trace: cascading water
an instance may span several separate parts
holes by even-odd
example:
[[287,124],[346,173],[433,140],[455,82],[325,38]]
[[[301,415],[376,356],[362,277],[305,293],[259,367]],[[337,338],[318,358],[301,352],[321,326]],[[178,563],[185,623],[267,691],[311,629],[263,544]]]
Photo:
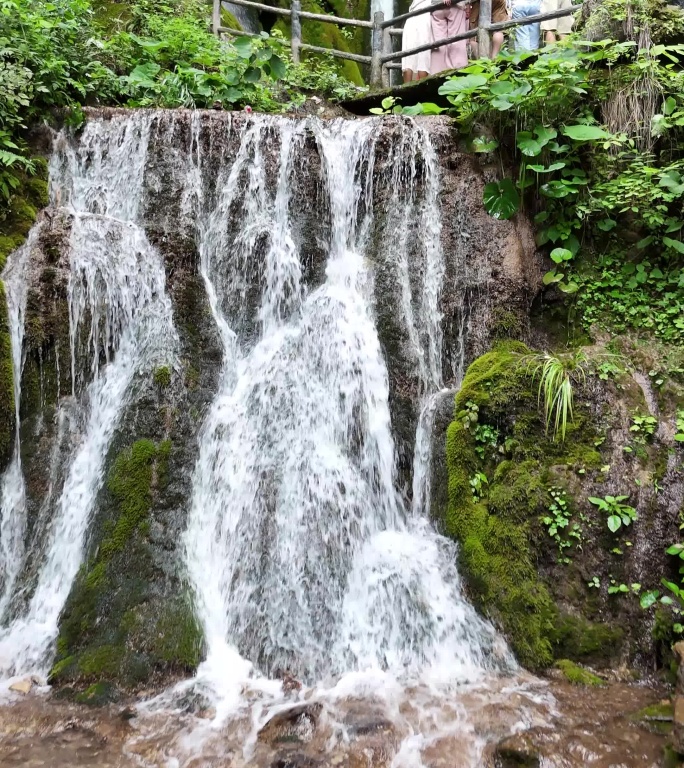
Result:
[[[66,471],[66,475],[40,558],[40,568],[28,605],[16,615],[2,617],[10,622],[0,633],[0,669],[6,674],[33,672],[45,674],[58,628],[58,618],[79,567],[95,498],[102,482],[104,460],[137,371],[149,370],[157,361],[167,359],[173,347],[174,333],[171,318],[171,305],[165,293],[165,272],[160,258],[148,242],[142,229],[136,226],[151,119],[140,114],[135,119],[88,124],[77,147],[62,136],[51,162],[51,195],[54,205],[65,207],[74,215],[70,240],[70,270],[68,290],[73,398],[79,399],[81,430]],[[19,398],[21,342],[21,290],[25,290],[26,277],[13,278],[25,258],[21,250],[14,255],[6,272],[9,279],[17,403]],[[5,605],[9,602],[12,585],[23,564],[22,520],[14,520],[6,537],[3,512],[3,554],[10,576]],[[8,472],[20,467],[18,439],[15,459]],[[14,502],[15,517],[21,517],[22,506]]]
[[27,270],[35,233],[31,233],[26,243],[12,255],[2,275],[8,312],[12,358],[13,393],[16,425],[13,455],[9,465],[2,477],[0,486],[0,619],[5,612],[10,601],[15,583],[20,571],[23,556],[26,515],[26,495],[24,479],[21,465],[20,412],[22,357],[27,284]]
[[[186,561],[209,648],[197,680],[229,709],[238,703],[240,690],[250,675],[289,672],[311,683],[350,673],[383,670],[407,681],[431,675],[443,682],[472,680],[498,661],[492,652],[496,635],[462,597],[453,546],[434,532],[420,508],[411,516],[396,486],[387,374],[373,314],[373,271],[367,257],[373,223],[373,174],[376,121],[294,122],[255,117],[244,132],[235,158],[218,179],[217,203],[198,228],[203,276],[225,348],[223,381],[202,431],[186,540]],[[393,167],[391,209],[400,228],[417,218],[424,234],[418,308],[415,312],[409,276],[406,229],[392,244],[405,324],[421,389],[429,396],[441,382],[441,337],[438,304],[442,268],[436,200],[437,170],[428,136],[415,124],[405,123]],[[331,222],[324,283],[309,289],[301,281],[301,254],[292,236],[294,209],[289,197],[297,148],[312,131],[318,147]],[[263,259],[255,333],[244,333],[245,309],[236,298],[244,294],[258,259]],[[276,189],[268,190],[261,147],[273,139],[280,142]],[[418,161],[433,173],[424,199],[419,199],[416,182]],[[235,209],[242,211],[238,231],[226,224]],[[190,177],[202,178],[202,157],[198,154]]]

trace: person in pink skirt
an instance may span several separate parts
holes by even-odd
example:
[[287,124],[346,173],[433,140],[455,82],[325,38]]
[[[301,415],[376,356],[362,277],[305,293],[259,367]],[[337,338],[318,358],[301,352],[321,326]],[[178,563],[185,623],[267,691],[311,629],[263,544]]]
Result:
[[[443,0],[448,7],[443,9],[434,11],[431,15],[432,32],[435,41],[466,32],[468,28],[468,21],[466,11],[463,6],[453,5],[451,0]],[[434,74],[438,72],[465,67],[468,63],[467,48],[467,40],[461,40],[432,50],[430,72]]]

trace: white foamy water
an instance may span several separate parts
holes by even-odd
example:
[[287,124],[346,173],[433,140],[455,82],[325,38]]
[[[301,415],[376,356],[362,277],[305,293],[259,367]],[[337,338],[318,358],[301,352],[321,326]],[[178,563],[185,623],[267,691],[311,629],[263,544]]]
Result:
[[[375,324],[373,268],[366,255],[373,216],[372,179],[377,121],[294,122],[256,117],[243,132],[234,160],[221,174],[216,204],[199,228],[203,275],[225,350],[223,382],[202,430],[185,545],[187,567],[207,641],[207,656],[193,684],[213,698],[219,719],[245,706],[244,685],[275,696],[280,686],[267,678],[286,672],[321,688],[348,686],[360,690],[378,680],[446,685],[476,680],[510,660],[494,632],[462,597],[454,544],[439,536],[427,520],[430,431],[434,394],[441,384],[441,336],[439,298],[444,269],[439,243],[438,170],[428,136],[415,124],[405,123],[392,167],[390,211],[422,225],[422,266],[417,301],[409,277],[408,233],[398,217],[396,242],[382,245],[396,256],[402,316],[426,406],[416,446],[417,503],[412,512],[398,491],[390,414],[388,376]],[[331,222],[324,281],[309,290],[301,280],[303,258],[292,235],[295,213],[289,194],[296,152],[307,131],[313,131],[321,160]],[[238,300],[252,280],[255,261],[260,261],[260,295],[253,333],[244,333],[244,313]],[[267,186],[262,146],[275,137],[280,143],[276,184]],[[242,213],[238,232],[225,225],[236,205]],[[201,156],[188,176],[197,182],[201,208]],[[426,184],[418,184],[418,164],[423,164]]]
[[21,568],[24,551],[24,533],[26,525],[26,494],[21,462],[20,418],[22,351],[27,294],[27,273],[30,255],[35,239],[33,231],[24,245],[11,255],[2,274],[8,317],[12,355],[13,392],[15,412],[15,436],[12,458],[0,481],[0,622],[5,613]]
[[[67,207],[74,217],[69,245],[70,269],[68,290],[73,396],[78,399],[83,427],[68,463],[61,494],[54,511],[40,560],[37,582],[27,607],[0,634],[0,671],[7,675],[35,672],[46,675],[58,629],[58,618],[82,561],[84,544],[95,500],[103,481],[104,460],[137,371],[148,371],[172,348],[174,337],[170,302],[166,296],[164,268],[160,258],[136,223],[141,194],[150,118],[141,114],[132,118],[88,123],[77,146],[61,136],[51,163],[51,195],[55,204]],[[6,558],[16,572],[20,568],[23,547],[17,542]],[[18,336],[12,351],[21,356],[21,340]]]

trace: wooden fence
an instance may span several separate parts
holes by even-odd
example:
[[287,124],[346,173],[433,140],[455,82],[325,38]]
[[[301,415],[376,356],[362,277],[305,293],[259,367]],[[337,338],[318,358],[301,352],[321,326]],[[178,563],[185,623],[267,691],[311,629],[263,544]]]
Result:
[[[247,0],[228,0],[231,4],[290,18],[292,60],[299,63],[301,51],[311,51],[370,65],[370,82],[372,87],[389,86],[389,70],[401,68],[400,59],[405,56],[437,48],[456,41],[477,38],[479,55],[489,57],[491,53],[491,36],[494,32],[572,15],[578,8],[574,7],[503,22],[491,23],[492,0],[480,0],[479,28],[406,50],[393,51],[392,37],[401,37],[403,29],[397,25],[413,17],[449,7],[444,3],[437,3],[385,20],[383,12],[376,12],[371,20],[362,20],[301,11],[301,0],[291,0],[290,8],[281,8]],[[301,19],[306,19],[343,26],[361,27],[371,30],[371,55],[358,54],[317,46],[302,42],[301,35]],[[213,0],[212,28],[215,35],[227,34],[237,36],[260,36],[223,26],[221,22],[222,0]],[[462,0],[456,5],[464,5],[470,0]]]

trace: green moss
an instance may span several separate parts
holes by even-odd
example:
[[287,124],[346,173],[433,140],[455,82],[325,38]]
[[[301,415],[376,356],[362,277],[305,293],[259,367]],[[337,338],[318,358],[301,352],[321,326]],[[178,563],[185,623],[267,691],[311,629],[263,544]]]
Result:
[[[548,487],[563,485],[563,467],[590,471],[603,463],[595,446],[596,434],[587,418],[579,412],[565,443],[555,442],[545,434],[536,391],[526,366],[519,362],[530,350],[517,342],[501,342],[490,352],[475,360],[469,367],[455,402],[455,419],[447,429],[448,506],[441,514],[444,531],[459,543],[460,565],[475,605],[501,628],[522,664],[537,670],[549,665],[554,658],[605,660],[619,652],[623,630],[567,615],[557,607],[556,600],[583,602],[587,588],[577,571],[550,576],[550,569],[559,566],[557,545],[541,522],[552,501]],[[488,425],[498,430],[500,450],[482,458],[477,454],[476,428],[466,417],[477,409],[477,426]],[[478,472],[488,477],[485,496],[476,502],[473,498],[469,480]],[[575,514],[571,490],[566,489],[571,517]],[[578,549],[563,552],[573,557]]]
[[114,553],[122,550],[139,525],[147,517],[152,501],[151,491],[153,463],[157,457],[157,448],[151,440],[140,440],[133,444],[130,451],[125,451],[117,457],[108,480],[108,487],[119,503],[120,514],[110,535],[102,543],[100,549],[101,557],[106,559]]
[[124,655],[124,651],[123,647],[114,645],[105,645],[87,649],[79,655],[78,665],[80,673],[84,676],[90,678],[115,677],[118,675],[121,663]]
[[447,534],[460,542],[461,564],[476,605],[502,628],[521,662],[530,668],[542,668],[551,662],[552,654],[549,636],[556,613],[552,597],[538,576],[530,546],[528,521],[523,520],[515,498],[528,496],[523,487],[528,482],[531,496],[537,495],[539,484],[529,482],[528,465],[502,467],[501,476],[515,475],[512,488],[504,491],[504,481],[494,495],[494,505],[489,509],[486,503],[474,503],[468,480],[480,468],[471,433],[460,420],[468,401],[480,406],[480,415],[485,416],[487,407],[520,398],[529,388],[521,379],[516,354],[526,348],[519,345],[504,345],[476,360],[469,368],[456,401],[457,419],[448,427],[446,452],[449,477],[449,503],[444,522]]
[[221,8],[221,26],[232,29],[238,30],[242,30],[242,27],[234,15],[224,8]]
[[633,717],[633,719],[642,720],[651,720],[672,721],[673,717],[673,707],[671,702],[662,702],[642,708]]
[[168,388],[171,383],[171,370],[169,366],[160,366],[155,369],[153,375],[153,380],[156,386],[162,389]]
[[37,210],[46,206],[48,201],[47,182],[47,167],[42,158],[34,158],[36,172],[34,176],[29,176],[20,173],[21,184],[0,216],[0,272],[4,267],[8,255],[22,245],[36,217]]
[[92,706],[102,706],[110,703],[117,698],[116,687],[108,682],[100,682],[90,686],[83,692],[76,694],[75,699],[78,703],[86,704]]
[[157,623],[155,633],[157,639],[154,650],[155,654],[164,661],[171,665],[180,667],[187,670],[191,670],[197,667],[201,659],[203,637],[201,629],[188,598],[185,598],[170,610],[163,614]]
[[556,657],[589,660],[597,662],[606,661],[615,656],[622,646],[624,633],[620,627],[616,627],[606,624],[591,622],[582,617],[564,614],[558,617],[550,636]]
[[573,684],[585,686],[600,686],[604,685],[603,679],[583,668],[571,661],[566,659],[561,659],[554,664],[563,674],[568,681]]

